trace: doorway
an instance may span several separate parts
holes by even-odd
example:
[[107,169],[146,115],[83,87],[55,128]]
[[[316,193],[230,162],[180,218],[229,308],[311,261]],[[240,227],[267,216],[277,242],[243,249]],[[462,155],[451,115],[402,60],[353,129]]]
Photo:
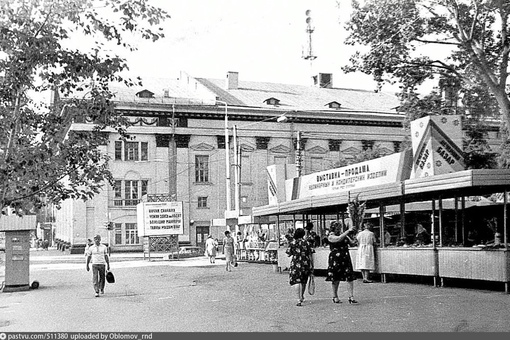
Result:
[[202,249],[205,249],[205,242],[209,233],[209,226],[196,226],[196,245]]

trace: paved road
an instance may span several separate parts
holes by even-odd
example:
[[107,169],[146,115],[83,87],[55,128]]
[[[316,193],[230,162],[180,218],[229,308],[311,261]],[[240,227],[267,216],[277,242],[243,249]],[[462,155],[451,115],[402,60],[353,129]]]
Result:
[[132,259],[112,254],[112,268],[116,277],[116,283],[107,285],[105,295],[95,299],[90,273],[86,272],[83,258],[78,256],[48,257],[32,255],[30,279],[40,281],[40,289],[22,292],[0,293],[0,332],[40,331],[99,332],[457,332],[510,332],[510,296],[500,291],[459,288],[436,288],[430,285],[399,282],[364,284],[359,280],[355,282],[355,293],[360,305],[348,305],[344,283],[340,288],[343,304],[333,304],[330,297],[330,285],[321,277],[316,277],[317,291],[313,296],[308,295],[303,307],[296,307],[295,293],[289,284],[287,274],[274,273],[271,266],[266,264],[242,263],[232,272],[225,272],[224,260],[220,259],[215,265],[210,265],[205,257],[165,261],[145,261],[141,259]]

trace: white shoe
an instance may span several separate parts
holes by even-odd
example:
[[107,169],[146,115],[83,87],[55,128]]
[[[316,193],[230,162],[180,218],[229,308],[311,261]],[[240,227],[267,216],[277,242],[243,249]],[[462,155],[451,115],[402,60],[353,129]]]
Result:
[[99,297],[99,293],[96,292],[95,295],[95,297]]

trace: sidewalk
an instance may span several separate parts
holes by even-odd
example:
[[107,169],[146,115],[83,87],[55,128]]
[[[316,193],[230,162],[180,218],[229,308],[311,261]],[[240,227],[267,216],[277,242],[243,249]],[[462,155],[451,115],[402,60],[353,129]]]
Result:
[[[107,284],[105,295],[95,298],[91,283],[91,274],[85,270],[83,263],[46,263],[42,260],[31,266],[31,280],[39,280],[40,288],[22,292],[0,293],[0,332],[34,331],[61,332],[295,332],[509,332],[510,296],[504,293],[482,290],[451,288],[437,288],[430,285],[395,282],[364,284],[359,280],[355,281],[355,296],[360,304],[352,305],[347,303],[346,283],[340,283],[339,296],[343,303],[334,305],[331,300],[331,284],[322,276],[316,276],[316,293],[312,296],[306,293],[304,306],[297,308],[295,288],[290,286],[288,273],[273,273],[271,265],[243,262],[231,272],[225,271],[225,261],[220,259],[213,265],[204,256],[171,261],[118,261],[111,266],[117,281],[113,284]],[[103,310],[105,317],[97,318],[96,310]],[[38,253],[33,259],[48,256]]]
[[[58,250],[54,247],[50,247],[48,250],[36,249],[30,248],[30,261],[35,263],[46,262],[56,262],[77,263],[81,263],[85,261],[85,257],[84,254],[71,254],[67,251]],[[145,254],[142,252],[112,252],[109,259],[113,262],[125,261],[148,260],[149,258],[149,254]],[[167,257],[168,253],[150,252],[150,260],[163,260]],[[179,257],[181,259],[200,256],[202,255],[192,256],[188,254],[180,254]],[[224,258],[223,254],[219,254],[218,258]],[[174,260],[177,260],[177,255],[174,255]]]

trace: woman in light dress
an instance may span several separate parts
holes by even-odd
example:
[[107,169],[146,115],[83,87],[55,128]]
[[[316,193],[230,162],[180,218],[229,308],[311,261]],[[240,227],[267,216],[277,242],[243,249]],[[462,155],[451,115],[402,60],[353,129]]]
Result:
[[206,250],[206,254],[209,258],[211,264],[215,263],[215,260],[217,252],[217,246],[218,246],[217,242],[213,239],[211,235],[209,235],[205,243]]
[[369,275],[370,271],[375,271],[375,253],[374,248],[376,244],[376,239],[375,235],[372,231],[372,224],[369,222],[364,225],[364,230],[356,236],[358,242],[357,259],[356,264],[356,268],[361,271],[363,279],[363,283],[373,283],[369,279]]
[[234,239],[231,235],[230,231],[226,230],[224,234],[225,234],[225,238],[223,240],[223,251],[225,255],[226,265],[226,271],[230,272],[232,267],[234,264]]

